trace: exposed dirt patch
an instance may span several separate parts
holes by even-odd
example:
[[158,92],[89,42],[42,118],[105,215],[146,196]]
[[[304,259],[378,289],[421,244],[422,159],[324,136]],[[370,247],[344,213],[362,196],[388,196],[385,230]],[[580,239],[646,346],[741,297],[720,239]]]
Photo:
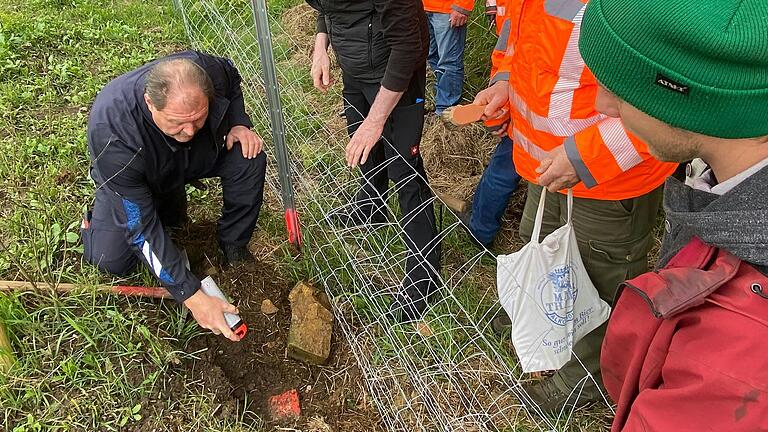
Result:
[[[250,409],[265,421],[268,426],[284,426],[307,430],[316,430],[325,424],[335,431],[366,431],[379,429],[378,413],[368,401],[363,385],[364,381],[340,331],[336,331],[332,343],[331,356],[326,366],[310,365],[286,358],[287,339],[291,318],[291,312],[288,294],[297,281],[279,274],[274,263],[268,257],[257,253],[257,262],[233,268],[222,269],[218,264],[218,258],[211,252],[216,251],[215,226],[212,222],[188,228],[181,241],[188,251],[193,271],[199,274],[217,272],[213,276],[220,288],[232,298],[249,328],[248,334],[240,343],[232,343],[220,336],[208,335],[194,339],[186,349],[187,352],[199,352],[200,359],[187,365],[192,370],[221,370],[221,375],[211,385],[223,389],[217,393],[221,403],[251,401]],[[269,397],[291,389],[298,389],[303,416],[295,421],[280,424],[269,418],[267,407]],[[270,300],[278,309],[277,313],[268,316],[260,311],[264,299]],[[250,245],[252,250],[264,247],[254,242]]]
[[67,169],[64,169],[57,174],[55,178],[56,185],[64,185],[71,184],[77,181],[78,179],[77,177],[78,173],[75,173]]

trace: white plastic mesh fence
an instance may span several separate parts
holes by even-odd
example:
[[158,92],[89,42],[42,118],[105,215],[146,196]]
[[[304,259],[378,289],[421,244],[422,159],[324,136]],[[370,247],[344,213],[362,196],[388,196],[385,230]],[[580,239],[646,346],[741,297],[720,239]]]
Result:
[[[435,206],[443,257],[438,289],[422,325],[396,325],[383,318],[393,295],[400,290],[408,251],[404,242],[403,221],[412,215],[400,215],[396,194],[412,176],[391,185],[386,196],[380,196],[392,217],[381,223],[364,223],[342,226],[334,222],[334,215],[350,214],[356,207],[355,198],[361,188],[358,171],[346,168],[343,156],[348,139],[345,121],[337,115],[344,107],[339,84],[324,96],[313,89],[309,72],[315,17],[311,9],[298,0],[269,0],[273,46],[298,209],[304,236],[304,253],[312,263],[315,278],[332,299],[337,321],[365,376],[369,392],[387,430],[462,431],[573,430],[604,430],[607,408],[575,413],[567,407],[556,417],[539,417],[540,408],[528,398],[520,383],[530,378],[519,369],[510,338],[494,335],[489,322],[500,310],[495,285],[495,258],[489,251],[473,249],[457,217],[434,196],[427,204]],[[233,59],[241,74],[247,107],[259,133],[269,142],[269,117],[250,2],[239,0],[174,0],[194,48]],[[273,168],[267,177],[272,193],[279,197],[279,184]],[[475,12],[469,26],[488,28],[485,17]],[[381,166],[381,170],[401,158],[396,152]],[[476,73],[469,66],[466,73]]]

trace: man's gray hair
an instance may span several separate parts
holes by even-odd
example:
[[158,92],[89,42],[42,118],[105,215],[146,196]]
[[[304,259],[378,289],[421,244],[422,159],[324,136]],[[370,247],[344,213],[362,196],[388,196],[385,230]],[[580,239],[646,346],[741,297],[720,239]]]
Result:
[[209,101],[213,100],[214,94],[213,85],[210,77],[206,71],[192,60],[183,58],[175,59],[161,60],[151,68],[145,80],[145,91],[155,107],[160,110],[165,108],[168,98],[169,93],[185,86],[194,86],[201,89]]

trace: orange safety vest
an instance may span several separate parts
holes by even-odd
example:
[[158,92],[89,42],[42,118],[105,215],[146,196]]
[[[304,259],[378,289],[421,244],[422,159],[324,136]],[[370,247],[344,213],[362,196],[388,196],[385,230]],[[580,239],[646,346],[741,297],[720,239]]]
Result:
[[535,183],[539,174],[535,172],[541,161],[549,157],[550,151],[562,145],[581,180],[573,189],[576,197],[606,200],[617,200],[637,197],[658,188],[675,169],[678,164],[659,162],[651,156],[646,145],[625,129],[620,119],[608,117],[596,111],[594,106],[598,87],[595,77],[586,67],[579,52],[578,45],[582,19],[587,0],[497,0],[497,20],[501,24],[498,42],[492,55],[493,69],[491,84],[501,80],[509,82],[511,120],[508,133],[514,142],[513,157],[517,172],[528,181]]
[[474,0],[423,0],[424,11],[429,12],[444,13],[449,14],[453,10],[460,12],[466,15],[470,15],[474,7]]
[[[486,0],[485,10],[487,14],[495,14],[495,29],[497,37],[499,37],[503,26],[505,6],[504,5],[504,0]],[[503,48],[499,49],[498,42],[496,47],[492,53],[491,72],[491,78],[495,75],[497,69],[505,53],[507,40],[506,38]],[[498,2],[502,6],[499,8]]]
[[[501,13],[499,13],[499,9],[497,6],[497,0],[486,0],[485,10],[487,14],[495,14],[495,27],[497,39],[499,37],[504,18],[503,13],[504,9],[502,0]],[[502,109],[506,111],[507,114],[499,118],[490,120],[486,120],[483,122],[486,127],[493,131],[498,130],[502,124],[509,120],[509,102]],[[493,57],[491,65],[491,76],[495,75],[498,65],[501,61],[504,55],[504,50],[497,50],[495,49],[492,54]]]

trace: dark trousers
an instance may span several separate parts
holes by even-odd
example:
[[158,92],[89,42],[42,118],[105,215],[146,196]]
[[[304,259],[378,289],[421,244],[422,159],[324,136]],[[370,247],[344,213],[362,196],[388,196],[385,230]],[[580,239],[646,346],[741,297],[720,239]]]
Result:
[[[220,177],[223,193],[223,206],[217,232],[219,243],[245,246],[251,239],[262,204],[266,165],[266,156],[263,151],[254,159],[244,159],[240,145],[236,143],[232,150],[221,149],[213,165],[205,161],[197,161],[190,157],[185,175],[185,183],[204,178]],[[91,212],[90,228],[83,231],[84,257],[87,261],[112,274],[121,275],[132,272],[142,257],[141,252],[133,248],[127,232],[122,198],[107,188],[101,188],[96,191],[95,203]],[[166,233],[169,228],[182,226],[186,219],[186,194],[183,186],[153,196],[155,210]]]
[[[384,213],[390,179],[395,183],[402,215],[401,223],[405,234],[404,240],[409,252],[406,264],[406,273],[403,283],[406,293],[413,302],[424,301],[437,287],[437,271],[439,271],[441,250],[436,238],[437,233],[433,205],[429,202],[432,198],[419,148],[424,121],[424,96],[426,76],[426,66],[415,73],[407,89],[385,124],[382,135],[384,139],[377,143],[371,151],[367,160],[361,167],[361,188],[356,198],[357,208],[368,220],[380,220],[386,217]],[[344,88],[345,108],[349,136],[353,135],[368,113],[380,88],[379,84],[361,83],[344,75]]]

